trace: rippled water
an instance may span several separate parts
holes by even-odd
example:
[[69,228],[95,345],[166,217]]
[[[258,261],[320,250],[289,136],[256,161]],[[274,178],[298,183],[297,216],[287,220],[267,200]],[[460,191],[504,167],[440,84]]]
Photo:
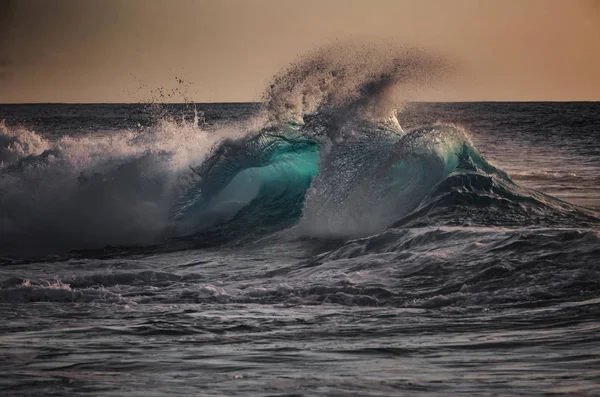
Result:
[[[0,395],[154,395],[257,396],[526,395],[596,396],[600,393],[600,227],[596,209],[600,208],[600,103],[477,104],[415,104],[398,117],[406,130],[439,121],[464,126],[479,151],[519,184],[588,208],[584,209],[516,190],[500,194],[502,184],[491,186],[467,173],[445,179],[452,191],[440,184],[421,209],[408,217],[390,220],[394,225],[378,233],[357,238],[296,236],[287,228],[249,242],[199,248],[195,245],[143,248],[113,247],[47,254],[43,257],[5,256],[0,269]],[[97,105],[55,106],[0,106],[0,119],[6,119],[5,129],[26,128],[44,135],[81,134],[85,131],[108,131],[113,134],[153,123],[140,106]],[[204,108],[209,127],[219,120],[250,116],[255,108],[250,105],[208,105]],[[172,107],[170,113],[185,112],[185,108]]]

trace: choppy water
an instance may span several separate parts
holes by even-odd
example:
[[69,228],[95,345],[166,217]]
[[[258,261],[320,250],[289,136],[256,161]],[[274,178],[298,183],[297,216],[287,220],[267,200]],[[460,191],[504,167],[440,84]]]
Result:
[[599,396],[600,392],[600,103],[458,103],[454,104],[411,104],[399,116],[403,131],[390,124],[353,123],[343,131],[325,115],[247,135],[254,126],[243,122],[258,111],[253,104],[198,105],[205,118],[200,131],[191,106],[146,107],[141,105],[0,105],[1,206],[0,332],[0,395],[238,395],[242,396],[539,395]]

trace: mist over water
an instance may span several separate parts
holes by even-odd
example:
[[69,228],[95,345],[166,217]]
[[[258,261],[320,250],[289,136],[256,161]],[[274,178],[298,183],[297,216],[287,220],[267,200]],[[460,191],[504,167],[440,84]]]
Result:
[[269,118],[276,122],[303,121],[304,116],[317,112],[337,117],[336,122],[366,120],[378,121],[391,117],[395,118],[395,114],[417,89],[421,85],[434,83],[450,71],[450,66],[448,62],[417,48],[407,48],[390,45],[366,45],[360,46],[347,43],[339,43],[310,52],[302,57],[273,78],[268,88],[263,95],[263,102]]

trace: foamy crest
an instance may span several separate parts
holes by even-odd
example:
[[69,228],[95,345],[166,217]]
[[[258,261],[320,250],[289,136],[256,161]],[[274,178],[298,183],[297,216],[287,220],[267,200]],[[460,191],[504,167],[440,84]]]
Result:
[[6,253],[33,254],[77,248],[94,248],[109,245],[129,245],[154,243],[161,236],[166,226],[170,206],[193,177],[190,167],[200,164],[215,142],[227,136],[227,132],[200,130],[196,123],[163,119],[151,128],[105,132],[100,131],[79,136],[64,136],[52,139],[20,127],[10,127],[0,123],[0,225],[0,251]]
[[403,216],[414,210],[431,191],[434,186],[450,174],[458,164],[458,154],[465,145],[470,145],[470,139],[464,130],[451,125],[435,125],[409,131],[404,135],[370,136],[355,140],[349,139],[331,146],[320,161],[319,175],[315,177],[307,193],[302,216],[296,229],[300,234],[312,237],[342,238],[363,236],[381,232]]
[[38,155],[49,149],[48,142],[34,132],[21,127],[13,128],[9,128],[3,120],[0,123],[0,167],[7,165],[27,156]]

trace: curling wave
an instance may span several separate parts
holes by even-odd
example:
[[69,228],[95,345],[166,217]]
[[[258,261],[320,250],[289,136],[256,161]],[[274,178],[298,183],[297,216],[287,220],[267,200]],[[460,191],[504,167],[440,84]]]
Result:
[[302,125],[288,124],[281,130],[270,129],[242,140],[222,142],[196,171],[199,180],[179,200],[171,211],[171,221],[177,235],[194,235],[201,244],[213,244],[250,239],[292,226],[293,235],[321,238],[355,238],[380,232],[391,226],[459,225],[544,226],[593,225],[598,221],[591,213],[551,197],[517,185],[506,174],[489,163],[476,151],[464,129],[449,125],[435,125],[407,131],[364,124],[342,140],[332,141],[328,135],[318,133],[327,130],[327,126],[313,121]]
[[264,94],[262,113],[242,128],[205,131],[198,128],[198,115],[192,123],[163,119],[150,128],[53,137],[43,136],[28,129],[0,124],[0,233],[0,253],[32,255],[115,246],[109,252],[131,252],[147,246],[174,249],[254,241],[286,229],[284,237],[348,239],[372,235],[392,226],[407,227],[435,225],[562,226],[598,225],[598,218],[591,212],[518,185],[480,156],[463,128],[442,123],[403,131],[397,118],[412,88],[444,73],[444,63],[418,50],[379,50],[336,46],[313,52],[275,77]]

